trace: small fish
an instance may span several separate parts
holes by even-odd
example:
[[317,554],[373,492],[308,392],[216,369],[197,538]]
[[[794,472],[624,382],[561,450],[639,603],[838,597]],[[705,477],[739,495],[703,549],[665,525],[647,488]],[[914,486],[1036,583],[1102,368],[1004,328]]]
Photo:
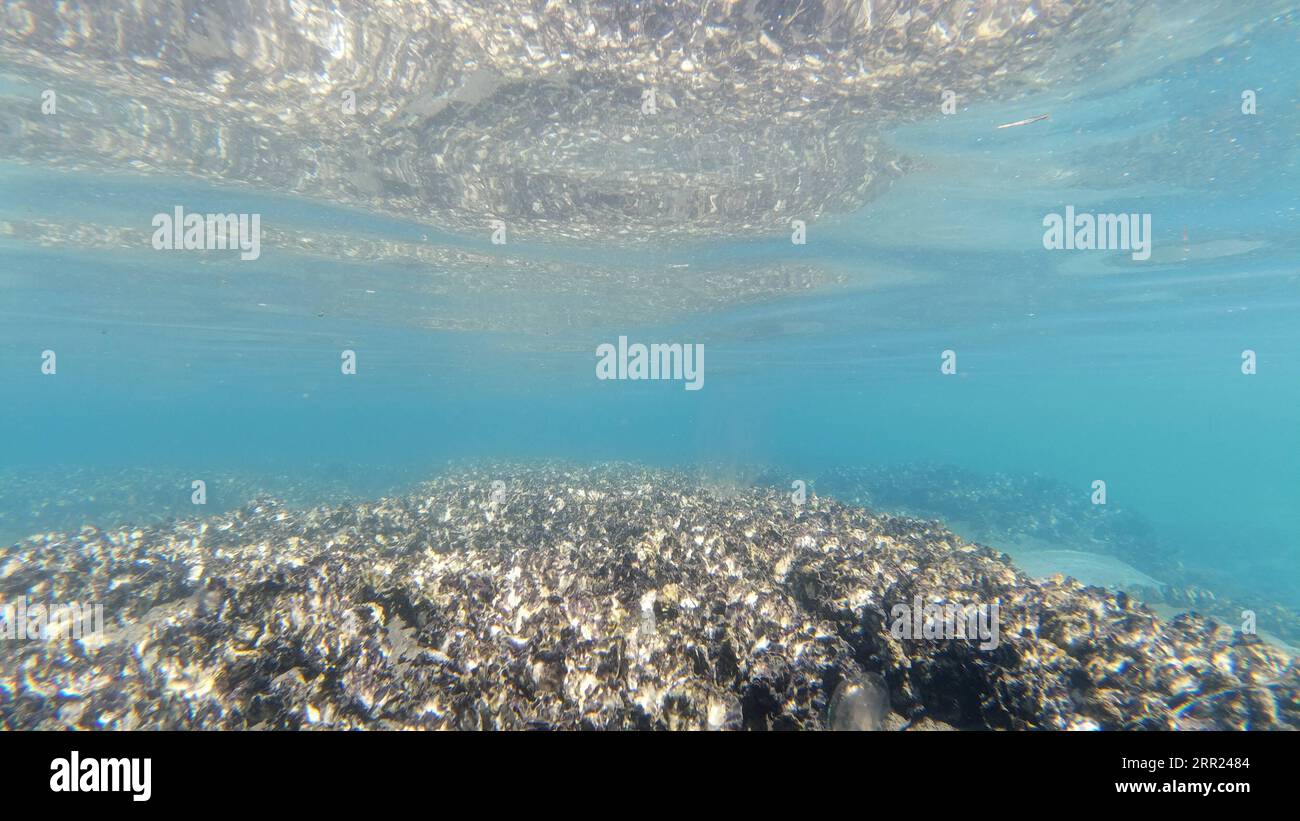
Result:
[[1044,120],[1049,119],[1050,114],[1045,114],[997,126],[997,129],[1002,129],[1021,126]]

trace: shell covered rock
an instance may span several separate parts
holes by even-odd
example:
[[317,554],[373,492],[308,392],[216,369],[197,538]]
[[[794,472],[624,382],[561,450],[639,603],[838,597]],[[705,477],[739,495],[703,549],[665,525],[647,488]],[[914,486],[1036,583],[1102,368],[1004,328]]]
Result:
[[[843,682],[880,682],[893,713],[887,726],[979,728],[1291,728],[1300,722],[1300,681],[1288,655],[1191,614],[1165,623],[1125,596],[1057,579],[1035,584],[993,549],[967,544],[934,522],[885,516],[815,497],[797,506],[785,495],[753,488],[717,495],[685,475],[627,467],[496,466],[456,472],[421,486],[409,496],[295,512],[268,501],[224,515],[118,532],[95,530],[32,537],[0,552],[0,598],[102,603],[108,627],[80,640],[0,642],[0,713],[7,728],[78,728],[814,729],[832,726],[831,699]],[[895,606],[924,602],[999,603],[1000,642],[985,651],[976,640],[902,637],[892,626]]]

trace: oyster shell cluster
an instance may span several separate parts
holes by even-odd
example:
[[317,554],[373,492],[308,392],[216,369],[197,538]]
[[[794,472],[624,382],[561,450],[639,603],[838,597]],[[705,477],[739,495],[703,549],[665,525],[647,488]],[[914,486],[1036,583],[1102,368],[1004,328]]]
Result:
[[[1090,504],[1089,495],[1054,479],[1039,475],[978,472],[947,465],[920,462],[908,464],[839,466],[825,471],[814,482],[817,491],[851,504],[962,523],[967,535],[1007,548],[1024,540],[1042,540],[1064,547],[1113,556],[1166,582],[1158,590],[1147,588],[1148,602],[1157,601],[1181,609],[1192,609],[1231,624],[1241,623],[1243,611],[1256,613],[1260,626],[1292,645],[1300,645],[1300,617],[1284,584],[1268,584],[1266,579],[1246,586],[1238,574],[1221,572],[1183,554],[1184,544],[1163,537],[1143,515],[1113,504],[1102,506]],[[1273,575],[1282,580],[1288,575],[1280,565]],[[1250,550],[1243,535],[1242,552]]]
[[[76,531],[88,520],[112,527],[126,522],[156,524],[200,512],[219,513],[240,507],[257,498],[270,496],[289,506],[301,508],[362,500],[407,489],[428,475],[415,469],[389,465],[383,467],[332,462],[295,465],[292,470],[210,469],[197,476],[193,472],[170,466],[45,465],[37,467],[29,465],[0,467],[0,497],[7,503],[0,507],[0,542],[9,542],[31,534],[55,531]],[[197,508],[191,500],[192,480],[201,478],[206,484],[205,508]]]
[[[808,729],[831,727],[833,700],[842,725],[881,724],[896,728],[1293,728],[1300,722],[1300,679],[1288,655],[1192,614],[1164,622],[1127,597],[1065,581],[1032,582],[993,549],[966,543],[936,523],[877,514],[814,496],[798,506],[785,495],[755,488],[717,496],[687,476],[637,467],[492,466],[446,474],[404,497],[299,511],[263,501],[221,516],[142,528],[34,536],[0,552],[0,600],[102,603],[110,629],[78,641],[0,641],[0,713],[6,728],[525,728]],[[995,650],[982,651],[971,641],[896,637],[889,624],[890,607],[919,597],[928,602],[1000,603],[1002,636]]]

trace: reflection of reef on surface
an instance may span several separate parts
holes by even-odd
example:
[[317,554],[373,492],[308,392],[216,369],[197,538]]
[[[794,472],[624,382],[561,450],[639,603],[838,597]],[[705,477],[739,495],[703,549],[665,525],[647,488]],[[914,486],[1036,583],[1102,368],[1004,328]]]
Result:
[[709,239],[785,233],[791,221],[857,209],[903,168],[878,137],[889,125],[937,116],[944,92],[960,95],[963,103],[1018,94],[1083,76],[1121,50],[1135,19],[1132,8],[1104,0],[989,0],[981,3],[836,0],[803,3],[737,2],[528,4],[513,2],[343,2],[324,7],[251,3],[97,2],[84,3],[8,3],[0,33],[0,61],[20,71],[34,93],[50,87],[60,92],[60,116],[43,117],[36,102],[8,107],[0,126],[0,155],[66,168],[129,168],[241,183],[359,206],[453,230],[485,235],[488,219],[507,220],[522,238],[639,243],[671,237]]
[[[295,278],[322,292],[321,299],[338,300],[334,310],[354,319],[397,324],[406,323],[437,330],[546,332],[574,328],[607,327],[611,324],[666,322],[681,316],[798,295],[843,284],[846,276],[820,264],[771,261],[734,262],[678,267],[636,259],[612,262],[537,259],[506,247],[501,253],[351,234],[263,228],[263,245],[277,255],[274,277],[286,282]],[[150,252],[150,227],[130,228],[45,219],[0,221],[0,237],[66,251]],[[341,296],[319,264],[343,266],[349,281],[356,281],[358,270],[380,282],[390,298],[371,305]],[[236,255],[220,251],[189,251],[195,265],[213,265],[217,271],[240,270]],[[166,253],[147,260],[146,266],[129,256],[135,274],[164,276],[171,271]],[[15,271],[35,289],[48,275],[46,270]],[[465,300],[473,309],[458,307]]]
[[[786,495],[752,488],[718,497],[683,475],[637,469],[491,466],[438,478],[405,497],[297,512],[267,501],[216,517],[122,530],[32,537],[0,553],[0,597],[101,603],[111,625],[102,638],[78,643],[0,642],[0,711],[6,727],[341,728],[824,728],[831,723],[831,699],[843,682],[883,681],[890,728],[1287,728],[1300,724],[1300,677],[1279,650],[1191,615],[1164,622],[1126,596],[1062,581],[1032,582],[992,550],[969,544],[932,522],[878,515],[813,496],[797,507]],[[891,631],[891,609],[917,599],[1000,606],[1000,638],[995,650],[981,651],[972,640],[900,639]]]

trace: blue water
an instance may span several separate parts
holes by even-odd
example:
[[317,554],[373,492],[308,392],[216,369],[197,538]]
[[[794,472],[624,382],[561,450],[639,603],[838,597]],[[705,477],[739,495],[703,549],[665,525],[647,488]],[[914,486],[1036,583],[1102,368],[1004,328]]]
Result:
[[[215,180],[20,159],[22,130],[0,131],[0,221],[147,230],[151,216],[182,202],[188,211],[259,213],[264,226],[331,237],[342,246],[383,240],[615,273],[563,287],[541,280],[471,287],[411,260],[303,253],[266,239],[255,265],[223,252],[188,254],[95,240],[42,242],[40,232],[0,233],[0,461],[9,473],[44,478],[43,495],[68,487],[63,511],[74,519],[85,490],[58,477],[76,468],[163,467],[197,478],[219,471],[354,478],[357,492],[379,491],[432,474],[459,459],[624,461],[767,473],[786,483],[838,466],[942,464],[980,476],[1038,474],[1088,500],[1094,480],[1106,481],[1107,503],[1141,515],[1184,564],[1228,576],[1236,587],[1300,609],[1300,280],[1299,31],[1294,13],[1266,16],[1216,3],[1211,27],[1173,16],[1168,37],[1149,35],[1100,76],[1014,99],[963,102],[954,114],[913,117],[883,135],[909,166],[884,194],[859,209],[810,220],[806,246],[784,236],[651,243],[635,250],[593,243],[525,241],[494,247],[488,239],[322,200]],[[797,293],[641,313],[618,274],[634,260],[638,270],[754,270],[775,263],[814,266],[834,279]],[[707,350],[704,389],[687,392],[679,382],[597,381],[595,348],[622,335],[641,342],[699,342]],[[1152,259],[1135,262],[1126,251],[1045,251],[1042,218],[1069,205],[1081,211],[1149,213],[1153,224]],[[0,67],[0,96],[30,107],[42,80],[20,66]],[[0,507],[18,513],[39,502],[16,490],[0,491]],[[1043,113],[1051,119],[1002,131],[993,126]],[[58,352],[57,375],[39,370],[44,349]],[[339,372],[344,349],[359,355],[356,375]],[[1256,91],[1258,113],[1242,114],[1240,92]],[[957,352],[957,374],[940,373],[942,351]],[[212,489],[212,510],[244,501]],[[1257,351],[1258,373],[1240,371],[1245,349]],[[191,490],[179,482],[173,491],[182,506]]]

